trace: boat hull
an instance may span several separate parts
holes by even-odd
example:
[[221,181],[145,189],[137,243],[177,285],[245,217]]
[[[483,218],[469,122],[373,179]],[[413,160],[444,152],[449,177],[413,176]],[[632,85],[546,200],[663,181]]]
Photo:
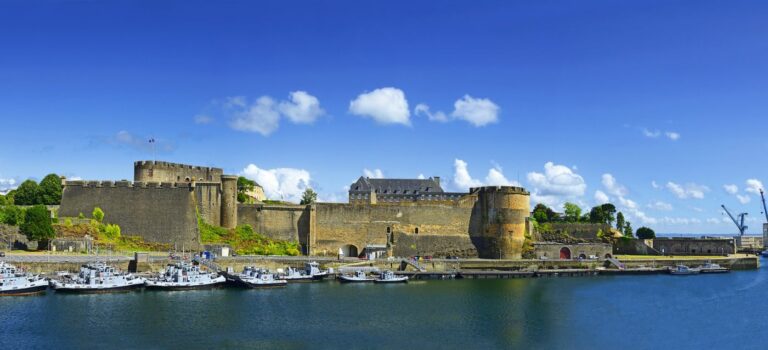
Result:
[[198,284],[164,282],[146,281],[146,288],[149,290],[162,290],[175,291],[190,290],[209,289],[221,287],[226,281],[223,277],[221,279],[217,279],[210,282]]
[[276,288],[285,287],[288,283],[287,281],[283,280],[281,282],[275,281],[276,282],[254,283],[246,281],[242,281],[243,284],[247,287],[253,289],[272,288]]
[[48,289],[48,285],[46,282],[45,284],[37,285],[14,289],[0,290],[0,296],[19,296],[40,294],[44,293]]
[[353,278],[345,276],[341,276],[337,279],[342,283],[369,283],[374,282],[374,279],[372,278],[361,279]]
[[145,285],[144,281],[137,281],[125,285],[115,286],[90,286],[67,284],[61,284],[54,282],[53,289],[58,293],[81,294],[97,294],[104,293],[125,292],[134,291],[142,289]]
[[383,284],[389,284],[406,283],[408,282],[408,278],[395,278],[397,279],[383,280],[378,279],[374,280],[374,283]]

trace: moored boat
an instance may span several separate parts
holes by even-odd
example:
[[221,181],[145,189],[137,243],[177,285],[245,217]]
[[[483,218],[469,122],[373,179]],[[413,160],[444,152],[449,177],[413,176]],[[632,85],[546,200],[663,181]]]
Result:
[[199,289],[215,287],[224,283],[226,279],[214,272],[205,272],[201,271],[199,266],[185,262],[180,262],[173,264],[168,264],[164,273],[161,274],[154,278],[146,280],[147,288],[152,289],[178,290]]
[[730,272],[730,269],[728,268],[723,267],[718,264],[714,263],[708,261],[708,262],[703,265],[699,267],[700,273],[725,273]]
[[286,272],[278,276],[280,279],[284,279],[290,282],[309,282],[314,281],[321,280],[326,277],[329,273],[327,270],[321,271],[317,262],[306,262],[304,270],[300,270],[290,267],[286,267]]
[[407,283],[409,278],[406,276],[399,276],[395,275],[393,271],[386,270],[379,275],[379,277],[374,280],[374,283]]
[[56,292],[80,293],[100,293],[124,291],[139,289],[143,287],[145,283],[145,279],[141,277],[137,277],[131,274],[127,274],[119,271],[112,266],[102,263],[89,263],[91,264],[82,265],[77,276],[52,281],[51,285]]
[[349,275],[345,274],[338,277],[339,281],[343,283],[350,283],[371,282],[375,281],[373,277],[367,276],[365,272],[361,270],[356,270],[353,274]]
[[276,278],[275,275],[264,269],[246,266],[240,274],[234,276],[235,279],[240,285],[252,288],[278,287],[282,287],[287,284],[287,280]]
[[700,273],[700,269],[696,268],[692,268],[681,264],[674,267],[670,267],[669,269],[669,273],[673,275],[691,275]]
[[5,296],[28,295],[46,292],[45,291],[48,286],[48,281],[37,275],[32,275],[25,272],[13,265],[0,261],[0,295]]

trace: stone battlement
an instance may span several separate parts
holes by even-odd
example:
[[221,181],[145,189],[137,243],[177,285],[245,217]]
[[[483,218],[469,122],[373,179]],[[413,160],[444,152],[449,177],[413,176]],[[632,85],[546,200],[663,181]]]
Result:
[[526,189],[522,187],[512,186],[484,186],[480,187],[470,188],[470,193],[476,193],[482,191],[487,193],[494,192],[510,194],[514,194],[531,195]]
[[157,169],[165,168],[166,169],[176,169],[180,170],[185,169],[202,170],[222,172],[224,171],[220,168],[199,166],[179,163],[175,163],[163,161],[153,161],[146,160],[142,161],[134,161],[134,167],[151,167]]
[[94,180],[90,181],[76,180],[71,181],[66,181],[64,185],[66,187],[104,188],[194,188],[197,186],[219,186],[219,183],[208,182],[198,183],[188,183],[182,182],[178,183],[172,182],[145,182],[137,181],[133,182],[125,180],[119,181],[102,181]]

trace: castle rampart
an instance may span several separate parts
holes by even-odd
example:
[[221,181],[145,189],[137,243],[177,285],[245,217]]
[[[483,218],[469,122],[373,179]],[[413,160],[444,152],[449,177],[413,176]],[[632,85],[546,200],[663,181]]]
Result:
[[159,161],[136,161],[134,164],[134,181],[178,182],[220,182],[223,175],[223,170],[219,168],[197,166],[191,165]]
[[59,211],[60,217],[76,217],[81,213],[89,217],[95,207],[100,207],[105,213],[104,222],[119,224],[123,235],[143,237],[146,241],[173,244],[179,249],[191,249],[199,246],[199,233],[197,225],[194,195],[191,187],[167,186],[153,188],[128,182],[94,181],[87,182],[77,181],[69,181],[63,189],[62,201]]

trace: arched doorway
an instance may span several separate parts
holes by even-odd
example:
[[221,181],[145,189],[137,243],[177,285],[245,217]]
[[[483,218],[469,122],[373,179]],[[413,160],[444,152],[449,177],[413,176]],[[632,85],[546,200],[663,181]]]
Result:
[[354,245],[344,245],[342,248],[342,252],[343,252],[345,257],[358,257],[358,248]]
[[571,258],[571,252],[569,248],[567,247],[562,247],[560,250],[560,259],[566,260],[570,260]]
[[587,256],[584,254],[580,254],[579,257],[579,259],[587,259]]
[[608,253],[606,254],[605,255],[605,259],[611,259],[612,257],[613,256],[609,253]]

